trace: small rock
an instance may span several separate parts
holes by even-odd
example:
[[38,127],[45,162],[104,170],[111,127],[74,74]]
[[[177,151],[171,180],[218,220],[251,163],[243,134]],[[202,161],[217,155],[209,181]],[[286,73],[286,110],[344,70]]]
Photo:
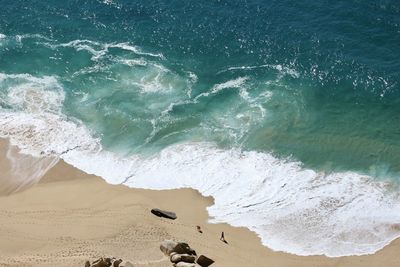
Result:
[[178,245],[178,243],[171,240],[165,240],[161,243],[160,248],[160,249],[166,256],[170,256],[171,253],[174,252],[174,248]]
[[214,260],[211,259],[203,255],[201,255],[197,260],[197,264],[201,266],[202,267],[207,267],[214,263]]
[[192,255],[184,254],[171,253],[170,260],[173,263],[183,262],[190,263],[194,263],[196,259],[196,256]]
[[180,262],[173,265],[176,267],[196,267],[196,264],[192,263]]
[[151,210],[151,213],[159,217],[162,217],[174,220],[178,218],[177,217],[175,213],[174,212],[166,211],[155,208]]
[[173,263],[177,263],[181,261],[181,255],[174,252],[172,253],[171,253],[170,257],[170,261]]
[[181,261],[189,263],[194,263],[196,261],[196,257],[195,255],[191,255],[183,254],[181,257]]
[[122,261],[120,258],[119,260],[115,260],[113,263],[113,267],[120,267],[120,265],[122,262]]
[[112,265],[112,260],[114,259],[109,258],[105,258],[104,260],[107,265],[110,266]]
[[127,261],[124,261],[120,263],[119,267],[134,267],[134,266],[131,262]]
[[91,267],[110,267],[111,265],[111,259],[109,258],[105,258],[107,259],[100,258],[100,259],[94,262],[93,263]]
[[173,252],[180,254],[197,255],[195,250],[192,249],[188,244],[183,242],[180,242],[174,247]]
[[89,261],[86,261],[85,263],[85,267],[90,267],[90,265],[91,265]]

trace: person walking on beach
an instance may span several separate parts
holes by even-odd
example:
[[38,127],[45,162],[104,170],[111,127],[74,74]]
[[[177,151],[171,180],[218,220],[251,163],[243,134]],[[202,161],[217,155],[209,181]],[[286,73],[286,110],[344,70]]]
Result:
[[224,233],[225,232],[222,232],[221,235],[220,240],[225,243],[229,243],[225,240]]

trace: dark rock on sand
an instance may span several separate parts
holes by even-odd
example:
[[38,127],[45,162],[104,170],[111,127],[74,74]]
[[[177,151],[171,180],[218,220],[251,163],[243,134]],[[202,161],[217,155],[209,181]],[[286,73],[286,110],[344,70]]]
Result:
[[130,263],[126,261],[122,261],[121,259],[117,260],[117,259],[113,257],[114,258],[101,258],[95,261],[94,261],[91,265],[89,261],[86,261],[85,266],[86,267],[128,267],[133,267],[133,264]]
[[113,267],[119,267],[122,262],[122,259],[118,259],[120,260],[115,260],[113,263]]
[[111,260],[110,258],[102,258],[98,259],[99,260],[93,262],[91,266],[92,267],[110,267],[112,265]]
[[197,264],[201,266],[202,267],[207,267],[214,263],[214,260],[211,259],[203,255],[201,255],[197,260]]
[[173,252],[180,254],[197,255],[195,250],[192,249],[188,244],[183,242],[180,242],[174,247]]
[[174,220],[178,218],[177,217],[175,213],[173,212],[160,210],[156,208],[151,210],[151,213],[159,217],[162,217]]

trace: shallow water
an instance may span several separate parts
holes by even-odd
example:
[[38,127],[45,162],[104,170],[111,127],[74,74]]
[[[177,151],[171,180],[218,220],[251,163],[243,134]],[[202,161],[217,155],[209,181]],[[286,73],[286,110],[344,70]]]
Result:
[[60,157],[82,170],[99,175],[111,183],[123,183],[129,186],[159,189],[191,187],[215,198],[216,202],[209,210],[213,220],[250,228],[260,235],[264,244],[274,249],[303,255],[320,254],[335,256],[373,253],[400,235],[398,228],[400,201],[398,186],[400,145],[399,102],[400,5],[395,1],[348,1],[305,3],[290,1],[213,1],[209,2],[179,1],[69,1],[67,5],[51,0],[3,3],[0,18],[0,136],[9,138],[25,152],[40,157]]

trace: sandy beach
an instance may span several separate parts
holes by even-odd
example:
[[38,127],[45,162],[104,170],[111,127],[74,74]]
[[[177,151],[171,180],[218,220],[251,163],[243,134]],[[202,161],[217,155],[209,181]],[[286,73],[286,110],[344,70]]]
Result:
[[[123,186],[106,184],[101,178],[88,175],[60,161],[35,185],[18,193],[8,194],[4,193],[0,198],[0,266],[84,266],[85,260],[94,260],[103,256],[111,256],[128,260],[138,266],[172,266],[168,258],[164,256],[159,249],[160,242],[167,239],[187,241],[199,254],[203,254],[215,260],[214,266],[271,266],[278,267],[303,266],[307,267],[350,266],[400,266],[400,241],[396,240],[382,250],[373,255],[336,258],[329,258],[321,256],[304,257],[272,251],[262,245],[259,238],[252,232],[244,228],[237,228],[224,224],[209,224],[206,208],[212,204],[212,199],[203,197],[196,191],[189,189],[162,191],[154,191],[130,188]],[[10,189],[10,183],[5,182],[12,166],[6,156],[10,144],[3,140],[0,146],[1,185]],[[159,218],[151,214],[150,210],[155,207],[176,212],[179,218],[175,221]],[[218,239],[223,230],[229,245],[222,242]],[[196,232],[196,225],[202,226],[203,234]]]

